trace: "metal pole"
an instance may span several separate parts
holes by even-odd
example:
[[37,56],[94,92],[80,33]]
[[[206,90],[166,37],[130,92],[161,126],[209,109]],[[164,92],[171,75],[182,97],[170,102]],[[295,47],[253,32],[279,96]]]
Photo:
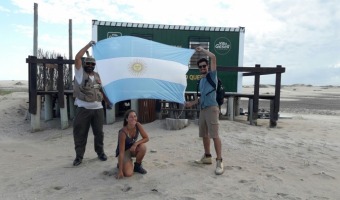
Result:
[[[72,48],[72,19],[69,19],[69,60],[72,60],[73,59]],[[73,75],[73,71],[72,64],[69,64],[69,76],[68,79],[69,77],[70,88],[68,89],[73,89],[72,83]]]
[[37,56],[38,42],[38,4],[36,3],[34,3],[34,29],[33,46],[33,55],[36,56]]
[[[35,132],[40,130],[40,121],[41,101],[41,96],[36,94],[37,76],[37,63],[35,62],[34,64],[30,63],[29,81],[30,83],[30,88],[29,92],[34,94],[29,95],[32,97],[29,101],[30,105],[31,106],[33,106],[32,105],[34,101],[34,107],[30,110],[31,116],[31,132]],[[36,60],[37,57],[38,43],[38,4],[34,2],[34,28],[33,49],[33,54]],[[34,88],[34,90],[31,89]]]

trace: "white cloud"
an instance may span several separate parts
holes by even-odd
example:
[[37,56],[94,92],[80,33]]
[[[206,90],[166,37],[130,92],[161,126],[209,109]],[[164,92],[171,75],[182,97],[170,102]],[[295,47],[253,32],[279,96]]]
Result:
[[[268,67],[279,65],[287,68],[282,77],[282,82],[293,83],[304,81],[310,81],[316,84],[328,82],[326,79],[340,85],[339,77],[335,76],[339,71],[340,33],[340,4],[334,1],[303,0],[299,1],[289,0],[254,0],[250,1],[244,0],[238,0],[224,1],[220,0],[200,1],[178,1],[140,0],[101,0],[100,2],[92,0],[62,0],[58,1],[44,0],[11,0],[17,10],[11,8],[11,13],[20,13],[31,18],[30,23],[17,21],[13,23],[16,30],[21,33],[20,38],[32,38],[33,30],[33,8],[34,2],[38,3],[39,35],[39,47],[45,49],[59,51],[68,55],[68,21],[72,18],[73,34],[73,55],[91,39],[91,26],[92,20],[161,24],[189,25],[198,26],[236,27],[241,26],[245,28],[244,66],[253,66],[257,64]],[[261,83],[274,83],[273,78],[265,76],[261,79]],[[9,8],[1,6],[0,12],[9,12]],[[32,39],[25,45],[32,46]],[[323,78],[320,74],[319,70],[323,71]]]
[[4,7],[0,5],[0,12],[9,13],[11,11],[9,9],[5,8]]
[[13,30],[23,36],[26,36],[28,38],[33,38],[33,31],[32,27],[22,25],[18,24],[14,24],[13,26],[15,27],[15,30]]

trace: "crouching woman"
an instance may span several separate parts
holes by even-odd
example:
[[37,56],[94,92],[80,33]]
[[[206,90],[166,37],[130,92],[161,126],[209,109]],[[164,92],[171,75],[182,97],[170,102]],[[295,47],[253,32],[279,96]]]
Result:
[[[146,174],[148,172],[143,168],[142,163],[143,159],[146,153],[146,147],[145,143],[149,141],[149,138],[147,133],[144,129],[142,125],[137,121],[137,113],[133,110],[127,110],[124,116],[123,128],[119,130],[118,138],[118,142],[116,150],[116,157],[118,157],[118,173],[116,177],[118,179],[125,177],[129,177],[133,175],[134,171],[142,174]],[[132,157],[135,157],[136,161],[133,163]],[[137,139],[140,134],[142,138],[139,140]]]

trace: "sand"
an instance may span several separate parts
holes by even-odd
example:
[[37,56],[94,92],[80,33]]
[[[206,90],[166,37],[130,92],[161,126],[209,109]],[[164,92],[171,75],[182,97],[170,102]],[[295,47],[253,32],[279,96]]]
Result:
[[[214,174],[215,162],[211,165],[196,165],[193,160],[200,158],[203,153],[202,141],[198,136],[198,126],[193,120],[187,128],[174,131],[165,129],[164,120],[158,120],[143,125],[151,138],[147,145],[148,151],[143,164],[148,171],[146,175],[136,174],[132,177],[118,180],[114,177],[117,160],[114,155],[117,139],[117,133],[122,124],[120,120],[110,125],[104,125],[105,137],[105,150],[109,158],[106,162],[99,161],[93,148],[93,135],[90,131],[86,152],[81,166],[73,167],[72,163],[75,155],[73,142],[72,127],[61,131],[58,117],[48,122],[42,121],[42,131],[30,133],[30,123],[25,116],[28,106],[27,81],[0,81],[0,91],[13,91],[11,94],[0,94],[0,199],[104,199],[176,199],[180,200],[221,199],[287,199],[291,200],[310,199],[316,200],[339,199],[340,171],[340,122],[340,87],[331,86],[291,85],[282,87],[280,117],[276,128],[269,128],[269,119],[258,119],[258,126],[250,126],[242,115],[234,121],[220,120],[220,135],[222,142],[225,171],[220,177]],[[274,91],[272,85],[261,86],[260,93],[269,94]],[[252,92],[252,86],[244,86],[244,92]],[[266,108],[267,102],[260,102],[260,108]],[[211,146],[213,157],[217,156]]]

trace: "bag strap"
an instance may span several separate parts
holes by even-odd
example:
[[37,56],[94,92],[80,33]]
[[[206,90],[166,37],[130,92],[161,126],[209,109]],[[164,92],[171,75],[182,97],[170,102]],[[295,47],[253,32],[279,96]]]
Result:
[[214,81],[212,79],[210,75],[210,73],[208,73],[206,77],[207,77],[207,80],[209,83],[213,88],[213,90],[212,90],[206,94],[206,96],[212,92],[216,90],[216,85]]
[[214,89],[216,90],[216,85],[214,81],[212,79],[210,75],[210,73],[208,73],[207,76],[207,80]]

